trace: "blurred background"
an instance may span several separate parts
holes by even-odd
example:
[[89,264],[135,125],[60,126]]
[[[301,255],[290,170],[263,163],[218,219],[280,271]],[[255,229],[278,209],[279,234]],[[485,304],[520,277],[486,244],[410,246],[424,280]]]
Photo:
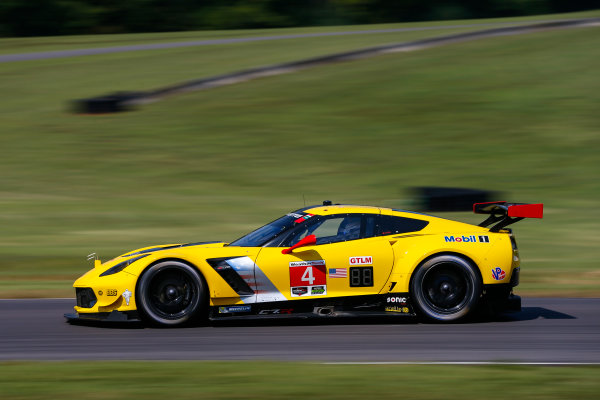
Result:
[[[600,28],[589,27],[487,39],[407,53],[394,53],[175,96],[122,113],[96,115],[74,114],[71,101],[118,91],[142,91],[239,70],[381,45],[484,29],[505,24],[600,16],[594,1],[519,0],[452,1],[322,0],[299,1],[91,0],[3,0],[0,5],[0,55],[212,39],[361,31],[365,34],[287,38],[0,63],[0,297],[73,297],[71,282],[90,267],[84,256],[95,251],[104,261],[134,248],[156,244],[217,240],[230,241],[284,213],[327,199],[338,202],[412,209],[418,206],[410,188],[417,186],[451,186],[503,192],[507,201],[545,203],[545,219],[522,221],[514,226],[523,261],[520,295],[593,297],[600,294],[599,244],[600,96]],[[439,214],[476,224],[482,219],[468,212]]]
[[244,29],[363,24],[456,19],[490,18],[571,12],[598,8],[597,0],[457,0],[130,0],[126,1],[112,0],[3,0],[0,4],[0,34],[6,36],[36,36],[113,33],[184,31],[203,29]]

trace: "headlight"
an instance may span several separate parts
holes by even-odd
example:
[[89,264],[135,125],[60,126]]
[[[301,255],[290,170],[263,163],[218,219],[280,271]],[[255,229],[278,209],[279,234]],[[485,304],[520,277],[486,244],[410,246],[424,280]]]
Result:
[[117,264],[99,275],[100,277],[114,274],[119,272],[134,262],[149,255],[150,254],[146,254],[133,258],[132,258]]

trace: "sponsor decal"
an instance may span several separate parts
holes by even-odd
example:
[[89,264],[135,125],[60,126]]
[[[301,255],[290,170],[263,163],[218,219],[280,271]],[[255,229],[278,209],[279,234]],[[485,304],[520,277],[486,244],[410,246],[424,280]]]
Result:
[[452,235],[450,236],[445,236],[445,242],[468,243],[478,243],[476,242],[485,243],[489,243],[489,236],[482,235],[484,236],[467,235],[457,236]]
[[294,297],[308,296],[327,295],[327,285],[319,285],[317,286],[311,286],[291,287],[291,296]]
[[356,257],[350,257],[349,260],[349,264],[352,265],[371,265],[373,264],[372,257],[370,256],[358,256]]
[[107,296],[117,296],[118,292],[116,289],[107,289]]
[[122,295],[126,302],[126,305],[129,306],[130,300],[130,299],[132,296],[132,292],[130,292],[127,288],[123,293]]
[[302,214],[294,213],[290,213],[286,214],[286,216],[290,216],[299,219],[297,218],[302,218],[303,216]]
[[312,287],[311,288],[311,295],[322,295],[326,294],[326,287],[324,286],[314,286]]
[[311,260],[307,261],[291,262],[289,264],[290,267],[309,266],[324,266],[325,264],[325,260]]
[[497,280],[502,280],[505,278],[506,274],[504,270],[503,271],[500,267],[496,267],[498,268],[492,269],[492,274],[494,279]]
[[328,274],[329,278],[346,278],[347,276],[347,268],[329,268],[328,270]]
[[387,303],[398,303],[403,305],[407,303],[407,299],[406,297],[392,296],[388,296],[386,300]]
[[297,297],[305,295],[322,295],[326,294],[326,266],[324,260],[308,260],[310,261],[289,262],[291,297]]
[[251,306],[249,305],[241,305],[239,306],[229,306],[219,307],[219,313],[233,313],[250,312],[251,310]]
[[410,311],[408,307],[390,306],[385,308],[385,311],[388,312],[405,313],[409,313]]
[[292,287],[291,289],[291,293],[292,297],[298,297],[304,295],[306,295],[308,292],[308,287]]
[[98,293],[98,295],[101,295],[99,296],[103,295],[103,291],[101,290],[99,290]]
[[261,310],[259,313],[259,315],[264,315],[283,314],[292,314],[293,310],[293,309],[289,308],[291,309],[277,309]]

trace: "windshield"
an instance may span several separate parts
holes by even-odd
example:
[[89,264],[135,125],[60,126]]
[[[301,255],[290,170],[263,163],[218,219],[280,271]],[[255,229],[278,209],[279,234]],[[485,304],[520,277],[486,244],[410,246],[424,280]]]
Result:
[[254,247],[258,247],[262,246],[279,235],[287,231],[299,223],[302,223],[313,215],[309,214],[295,212],[286,215],[240,238],[229,244],[229,246]]

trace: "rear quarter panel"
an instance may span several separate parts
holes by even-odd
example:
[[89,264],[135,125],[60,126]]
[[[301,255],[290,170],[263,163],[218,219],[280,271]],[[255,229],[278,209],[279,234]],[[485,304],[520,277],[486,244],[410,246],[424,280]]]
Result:
[[[394,266],[387,289],[391,287],[394,281],[393,292],[408,292],[411,277],[413,273],[423,261],[438,254],[455,254],[467,258],[477,266],[484,284],[491,284],[508,283],[514,266],[512,262],[512,248],[508,234],[502,233],[491,233],[487,230],[481,231],[479,227],[474,227],[475,229],[468,231],[458,231],[438,233],[420,233],[394,236],[395,243],[391,241],[394,252]],[[492,271],[499,267],[505,272],[504,279],[496,280]],[[464,240],[463,237],[470,240]]]

